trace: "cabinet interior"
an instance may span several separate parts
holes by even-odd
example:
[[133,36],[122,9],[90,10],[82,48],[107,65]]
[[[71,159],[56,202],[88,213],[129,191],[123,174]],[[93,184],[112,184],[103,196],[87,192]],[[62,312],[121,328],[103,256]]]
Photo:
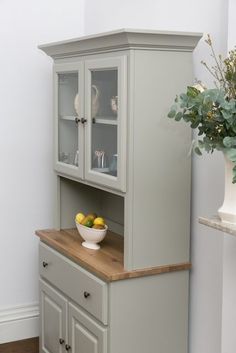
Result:
[[75,116],[77,115],[75,110],[74,103],[75,97],[78,92],[78,72],[69,72],[67,73],[62,73],[58,74],[58,145],[59,147],[58,151],[59,153],[58,157],[59,161],[74,165],[77,163],[75,163],[76,151],[78,151],[78,130],[75,123]]
[[78,92],[78,82],[79,78],[78,76],[78,72],[68,72],[66,73],[62,73],[58,74],[58,112],[60,117],[62,118],[66,116],[72,116],[76,114],[74,107],[74,100],[75,96]]
[[115,113],[112,111],[110,99],[118,94],[117,92],[118,74],[117,69],[112,70],[110,69],[108,70],[93,70],[91,74],[92,86],[92,94],[94,87],[97,91],[97,92],[99,100],[99,105],[96,114],[97,117],[105,117],[109,118],[110,117]]
[[60,197],[58,198],[59,202],[59,217],[60,229],[73,228],[75,227],[75,215],[79,212],[86,214],[95,212],[98,215],[104,217],[109,228],[112,231],[123,236],[124,234],[124,197],[83,184],[71,180],[63,177],[59,177],[59,183]]
[[[98,158],[96,158],[96,151],[104,151],[104,158],[105,156],[104,164],[103,168],[110,167],[111,167],[112,161],[115,155],[116,157],[117,155],[117,126],[113,125],[97,124],[93,124],[92,129],[92,148],[93,154],[91,164],[92,164],[92,168],[95,169],[99,166],[98,162]],[[116,168],[113,174],[111,168],[109,168],[108,174],[112,175],[117,176],[117,171]]]

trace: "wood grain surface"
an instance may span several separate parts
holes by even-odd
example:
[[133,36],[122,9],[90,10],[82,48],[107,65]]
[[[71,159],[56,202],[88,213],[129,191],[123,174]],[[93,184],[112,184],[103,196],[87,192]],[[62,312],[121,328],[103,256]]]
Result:
[[38,337],[34,337],[36,338],[25,339],[25,340],[18,341],[2,344],[0,344],[0,353],[39,353],[39,341]]
[[104,240],[102,241],[100,250],[92,250],[82,247],[82,241],[83,241],[78,232],[77,229],[73,229],[59,230],[50,229],[48,230],[37,230],[35,234],[40,237],[41,241],[45,243],[58,251],[62,254],[107,282],[131,278],[153,275],[175,271],[188,270],[192,267],[190,262],[185,263],[173,264],[130,271],[125,270],[123,266],[123,252],[124,246],[123,237],[110,231],[109,230]]

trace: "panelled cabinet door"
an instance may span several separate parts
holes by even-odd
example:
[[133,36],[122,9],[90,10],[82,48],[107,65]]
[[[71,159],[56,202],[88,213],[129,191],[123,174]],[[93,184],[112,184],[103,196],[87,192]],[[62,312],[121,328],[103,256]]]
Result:
[[72,353],[107,353],[107,329],[103,327],[98,324],[77,307],[70,303],[69,304],[69,342],[70,348]]
[[65,350],[65,345],[67,341],[67,302],[65,298],[54,289],[47,285],[44,281],[40,280],[40,301],[41,325],[40,348],[40,353],[63,353]]
[[84,152],[83,148],[84,142],[84,127],[83,123],[84,115],[84,75],[83,62],[77,62],[79,63],[56,64],[54,67],[54,106],[55,124],[54,128],[55,134],[55,157],[55,169],[59,172],[78,178],[83,178],[84,160]]
[[85,128],[85,134],[86,138],[85,145],[85,178],[89,181],[123,191],[125,191],[126,173],[126,140],[127,98],[127,56],[117,57],[89,60],[85,61],[85,114],[87,121]]

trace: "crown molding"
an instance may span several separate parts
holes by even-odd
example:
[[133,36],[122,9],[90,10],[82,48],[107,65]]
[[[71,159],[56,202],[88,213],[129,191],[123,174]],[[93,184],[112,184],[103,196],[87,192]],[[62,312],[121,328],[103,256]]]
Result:
[[202,36],[202,33],[178,32],[158,31],[148,30],[122,29],[119,30],[86,36],[63,41],[40,45],[38,48],[54,59],[77,56],[94,54],[97,53],[121,50],[134,49],[166,50],[185,51],[193,51]]

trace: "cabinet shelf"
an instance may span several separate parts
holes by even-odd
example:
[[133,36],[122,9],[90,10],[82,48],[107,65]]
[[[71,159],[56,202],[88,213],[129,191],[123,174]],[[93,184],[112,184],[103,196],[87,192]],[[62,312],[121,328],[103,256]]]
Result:
[[60,116],[60,119],[63,120],[70,121],[74,121],[75,123],[75,119],[76,117],[75,116],[71,116],[67,115],[69,116]]
[[114,117],[99,117],[97,118],[93,118],[93,120],[92,120],[94,124],[100,124],[113,125],[117,125],[117,119],[114,119]]

